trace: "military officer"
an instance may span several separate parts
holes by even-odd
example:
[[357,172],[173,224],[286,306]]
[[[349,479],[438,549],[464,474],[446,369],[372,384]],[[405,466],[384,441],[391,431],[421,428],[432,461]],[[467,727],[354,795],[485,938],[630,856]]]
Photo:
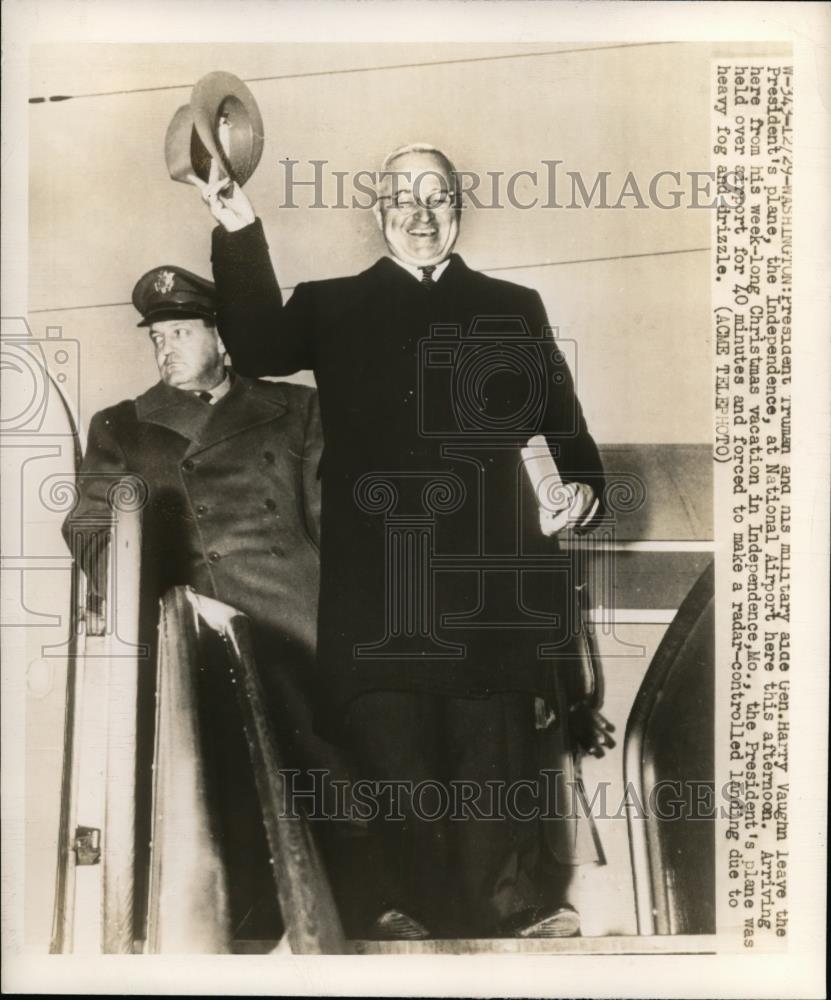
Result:
[[[88,580],[91,614],[102,611],[102,567],[109,511],[106,492],[122,474],[138,477],[147,493],[143,517],[142,588],[154,610],[159,597],[172,585],[187,585],[250,616],[262,682],[276,718],[278,737],[289,766],[327,768],[337,776],[340,764],[331,747],[313,735],[310,721],[313,694],[319,571],[319,464],[322,442],[316,390],[304,386],[245,378],[225,366],[225,350],[214,325],[215,303],[213,283],[180,267],[160,266],[140,277],[132,295],[157,363],[160,381],[135,399],[123,401],[94,415],[78,482],[78,502],[64,524],[65,536],[82,561]],[[233,797],[243,785],[235,771],[247,762],[220,749],[217,755],[219,794],[232,796],[220,818],[231,867],[231,905],[237,936],[274,934],[273,886],[258,823],[244,825],[234,820],[254,803],[252,786],[247,804]],[[221,706],[213,706],[211,724],[224,725]]]

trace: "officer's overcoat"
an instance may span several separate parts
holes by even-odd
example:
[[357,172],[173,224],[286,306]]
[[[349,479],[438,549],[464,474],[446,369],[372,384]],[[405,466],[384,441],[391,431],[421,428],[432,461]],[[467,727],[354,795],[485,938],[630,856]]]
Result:
[[123,401],[94,415],[90,425],[88,445],[78,480],[79,501],[63,525],[67,540],[73,533],[93,592],[100,585],[101,571],[98,539],[108,516],[107,494],[122,473],[140,477],[147,494],[142,527],[142,590],[157,600],[171,585],[186,584],[247,614],[253,622],[263,681],[270,690],[273,677],[290,682],[281,697],[313,699],[319,572],[319,525],[320,491],[318,468],[322,444],[316,392],[308,387],[235,377],[229,393],[212,406],[190,393],[159,383],[134,400]]

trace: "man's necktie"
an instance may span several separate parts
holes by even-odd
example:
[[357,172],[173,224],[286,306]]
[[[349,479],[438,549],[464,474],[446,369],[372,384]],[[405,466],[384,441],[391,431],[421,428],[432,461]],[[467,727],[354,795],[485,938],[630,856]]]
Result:
[[207,391],[199,391],[197,394],[198,398],[207,403],[211,403],[213,397],[211,392]]
[[424,266],[418,269],[422,272],[421,281],[422,285],[433,287],[435,283],[432,277],[433,272],[437,269],[435,265]]

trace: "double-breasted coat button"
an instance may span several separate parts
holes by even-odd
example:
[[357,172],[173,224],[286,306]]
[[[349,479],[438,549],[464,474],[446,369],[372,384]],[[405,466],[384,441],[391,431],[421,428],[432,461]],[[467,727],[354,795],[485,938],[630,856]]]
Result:
[[182,469],[187,472],[193,471],[195,464],[192,459],[186,459],[182,464]]
[[276,502],[271,498],[269,498],[264,501],[265,508],[269,511],[274,511],[276,508]]
[[219,561],[221,557],[219,553],[215,551],[210,552],[208,557],[210,562],[215,563]]
[[275,454],[271,451],[265,451],[263,457],[267,463],[273,463],[275,460]]
[[207,508],[204,504],[199,504],[196,508],[197,515],[202,516],[206,512]]

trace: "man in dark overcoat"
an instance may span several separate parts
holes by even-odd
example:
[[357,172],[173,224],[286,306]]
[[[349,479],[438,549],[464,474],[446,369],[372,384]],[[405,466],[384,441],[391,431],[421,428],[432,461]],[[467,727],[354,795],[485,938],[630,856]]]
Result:
[[[236,368],[251,375],[315,371],[323,421],[321,580],[318,637],[319,670],[325,681],[318,723],[355,756],[357,774],[404,790],[399,820],[387,810],[356,867],[365,892],[366,934],[396,937],[577,933],[577,914],[565,904],[566,870],[545,879],[539,824],[511,815],[504,819],[424,819],[428,807],[411,793],[423,781],[482,790],[492,780],[503,787],[539,779],[534,749],[534,710],[541,695],[563,715],[575,702],[565,689],[573,672],[572,578],[552,539],[540,530],[547,517],[586,530],[602,515],[603,469],[574,391],[571,373],[552,336],[538,292],[473,271],[452,251],[459,231],[461,207],[454,168],[442,151],[421,144],[402,147],[386,159],[376,211],[389,253],[358,276],[300,283],[285,304],[271,265],[263,228],[242,190],[226,181],[203,186],[203,196],[220,225],[214,232],[212,257],[218,298],[218,325]],[[563,477],[554,509],[542,511],[523,469],[520,448],[542,433]]]
[[[137,398],[121,402],[93,415],[78,483],[78,503],[66,520],[63,533],[78,553],[87,577],[89,616],[100,614],[109,507],[107,493],[123,474],[137,478],[147,496],[142,515],[142,590],[154,622],[159,598],[173,585],[187,585],[250,616],[256,658],[281,749],[289,767],[325,768],[341,779],[339,755],[315,735],[310,722],[313,693],[321,686],[314,676],[319,569],[320,458],[322,443],[317,391],[306,386],[249,379],[225,367],[225,350],[215,327],[215,291],[212,282],[176,266],[154,268],[140,279],[132,293],[158,364],[160,381]],[[205,752],[210,756],[229,871],[231,915],[237,937],[270,936],[278,931],[273,884],[241,729],[220,694],[205,702],[208,736]]]

